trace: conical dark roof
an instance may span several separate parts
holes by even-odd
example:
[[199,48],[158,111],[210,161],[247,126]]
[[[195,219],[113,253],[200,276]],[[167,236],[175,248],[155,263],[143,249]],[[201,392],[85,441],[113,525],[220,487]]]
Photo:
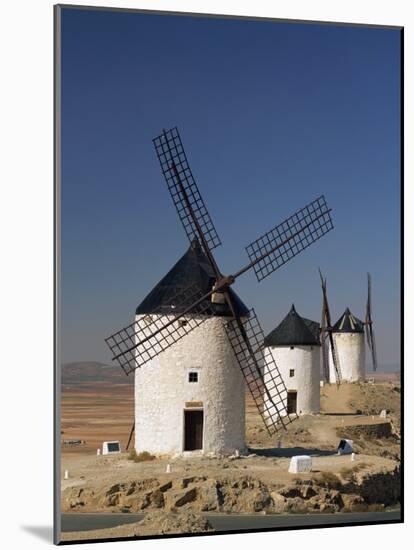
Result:
[[[214,272],[198,241],[195,238],[187,251],[136,308],[136,314],[144,314],[159,313],[169,306],[176,305],[174,302],[174,297],[186,288],[194,284],[201,290],[203,294],[209,292],[212,288],[216,280]],[[237,313],[242,316],[248,316],[248,309],[232,289],[229,290],[234,300]],[[208,297],[210,307],[213,309],[215,315],[220,316],[232,315],[226,303],[222,304],[211,303]]]
[[319,344],[320,340],[320,323],[302,317],[302,319],[314,337],[318,342]]
[[343,315],[339,319],[334,325],[332,329],[333,332],[362,333],[364,333],[364,326],[363,322],[356,318],[347,307]]
[[301,345],[320,345],[319,334],[319,323],[303,318],[296,312],[294,305],[292,305],[292,308],[286,316],[278,326],[265,337],[265,346]]

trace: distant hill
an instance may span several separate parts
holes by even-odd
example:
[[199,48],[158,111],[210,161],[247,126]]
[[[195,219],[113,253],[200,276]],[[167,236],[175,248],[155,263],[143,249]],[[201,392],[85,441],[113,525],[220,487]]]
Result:
[[107,382],[117,384],[132,384],[134,380],[134,376],[130,375],[127,377],[120,367],[107,365],[103,363],[91,361],[86,361],[84,362],[80,362],[66,363],[62,365],[61,376],[62,384],[81,384],[87,382]]

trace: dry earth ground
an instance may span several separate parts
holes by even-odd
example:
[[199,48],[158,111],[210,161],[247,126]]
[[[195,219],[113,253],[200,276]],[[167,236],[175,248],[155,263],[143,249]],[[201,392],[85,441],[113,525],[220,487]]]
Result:
[[[369,384],[342,384],[339,389],[334,385],[325,385],[321,390],[321,415],[303,416],[289,426],[288,431],[272,437],[268,435],[252,402],[247,397],[246,442],[251,451],[248,457],[234,460],[207,457],[183,458],[160,457],[150,462],[134,463],[125,454],[108,457],[95,455],[103,440],[119,439],[124,450],[133,420],[133,385],[88,382],[64,387],[62,394],[62,439],[82,439],[86,443],[78,446],[62,445],[62,510],[68,512],[123,511],[144,511],[152,514],[161,507],[161,517],[173,513],[171,526],[181,525],[185,532],[187,515],[196,513],[195,528],[201,530],[196,514],[209,509],[226,512],[276,512],[315,511],[336,511],[363,506],[397,502],[399,487],[399,457],[400,387],[395,383]],[[313,473],[293,476],[287,472],[291,455],[310,453],[313,457]],[[338,456],[335,451],[341,435],[354,439],[357,454],[355,462],[351,462],[349,456]],[[115,528],[111,536],[131,536],[135,533],[150,533],[151,525],[140,531],[136,525],[131,527]],[[391,412],[386,419],[378,417],[383,408]],[[81,534],[67,533],[64,538],[76,540]],[[159,532],[159,520],[154,517],[153,532]],[[69,470],[70,478],[63,481],[63,470]],[[173,468],[171,474],[166,474],[167,463]],[[279,440],[282,448],[276,448]]]

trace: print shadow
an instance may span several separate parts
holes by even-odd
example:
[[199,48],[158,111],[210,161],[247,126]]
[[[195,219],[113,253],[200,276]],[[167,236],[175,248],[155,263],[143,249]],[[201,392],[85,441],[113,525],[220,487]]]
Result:
[[53,530],[52,526],[44,526],[26,525],[22,525],[21,528],[25,531],[44,541],[51,543],[53,542]]

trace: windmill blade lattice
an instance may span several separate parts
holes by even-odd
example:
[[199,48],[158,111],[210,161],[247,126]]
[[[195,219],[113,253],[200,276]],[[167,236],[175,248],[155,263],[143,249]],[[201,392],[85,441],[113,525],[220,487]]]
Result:
[[249,317],[241,320],[245,335],[244,339],[236,318],[232,320],[226,326],[227,335],[250,392],[269,434],[272,435],[292,422],[297,418],[297,414],[287,415],[286,402],[287,390],[270,350],[264,347],[264,334],[254,310],[250,309]]
[[365,327],[365,332],[367,340],[368,346],[370,349],[372,357],[373,369],[375,372],[377,369],[377,358],[375,336],[373,326],[372,316],[371,295],[371,276],[368,272],[368,294],[366,310]]
[[371,343],[370,348],[372,356],[373,366],[373,370],[377,372],[377,362],[376,345],[374,331],[372,327],[369,329],[371,334],[370,335]]
[[320,338],[322,357],[322,363],[323,373],[325,381],[329,382],[329,351],[327,338],[326,323],[326,318],[325,301],[323,301],[320,330]]
[[372,343],[371,334],[368,327],[367,319],[366,318],[365,327],[365,334],[368,346],[370,349],[371,351],[372,347]]
[[[332,331],[332,326],[328,300],[327,295],[327,288],[326,279],[324,279],[320,270],[319,271],[320,275],[323,299],[323,303],[322,314],[324,317],[321,327],[323,326],[323,333],[321,330],[321,343],[323,347],[327,338],[329,341],[329,346],[331,353],[335,376],[338,387],[342,379],[342,375],[340,366],[339,357],[335,340]],[[326,358],[326,366],[324,362],[324,370],[329,373],[329,364]],[[324,349],[322,349],[322,353],[324,354]]]
[[328,334],[332,359],[334,367],[335,376],[336,380],[336,383],[339,387],[339,383],[340,385],[342,379],[342,375],[340,367],[339,356],[337,349],[336,343],[331,330],[330,332],[329,330]]
[[326,335],[324,338],[321,334],[321,342],[322,362],[323,372],[324,378],[326,382],[329,382],[329,349],[327,340]]
[[184,151],[177,127],[165,131],[153,140],[154,145],[161,168],[176,209],[188,238],[192,242],[194,238],[200,238],[199,232],[194,221],[192,214],[189,210],[180,185],[181,183],[186,195],[209,248],[212,250],[222,243],[217,233],[195,181],[188,163],[185,151]]
[[255,263],[253,267],[259,282],[290,260],[324,235],[334,228],[328,207],[324,196],[322,195],[298,211],[281,223],[250,244],[246,248],[250,261]]
[[208,318],[214,315],[212,304],[209,298],[213,291],[206,295],[195,283],[190,286],[179,292],[169,301],[175,305],[161,307],[149,315],[144,316],[109,337],[105,340],[113,355],[113,360],[117,361],[127,375],[154,358],[204,322]]

